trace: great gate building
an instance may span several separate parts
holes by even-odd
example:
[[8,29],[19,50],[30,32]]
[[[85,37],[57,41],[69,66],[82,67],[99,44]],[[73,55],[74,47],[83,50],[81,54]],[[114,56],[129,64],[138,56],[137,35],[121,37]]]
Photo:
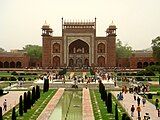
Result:
[[112,24],[107,28],[106,32],[106,36],[102,37],[97,37],[96,34],[96,19],[95,17],[95,21],[89,22],[64,22],[62,17],[62,36],[53,36],[52,34],[53,30],[51,29],[49,25],[45,24],[42,27],[42,44],[43,48],[42,59],[42,67],[51,67],[55,68],[64,67],[83,67],[87,66],[104,67],[115,67],[116,65],[116,35],[116,26]]

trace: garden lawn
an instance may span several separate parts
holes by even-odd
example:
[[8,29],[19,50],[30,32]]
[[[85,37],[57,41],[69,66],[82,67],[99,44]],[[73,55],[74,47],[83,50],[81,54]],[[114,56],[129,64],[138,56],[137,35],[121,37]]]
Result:
[[[99,94],[98,90],[90,90],[90,92],[92,104],[94,114],[95,120],[101,120],[99,119],[106,120],[115,120],[115,106],[117,102],[117,101],[113,96],[112,94],[112,114],[111,114],[107,112],[107,108],[104,101],[102,99],[101,101],[100,92]],[[121,104],[117,104],[118,106],[118,112],[119,120],[123,119],[122,118],[122,113],[126,112],[124,110],[120,105]]]
[[151,85],[150,87],[150,91],[160,91],[160,85]]
[[[35,103],[31,108],[32,109],[28,109],[26,114],[25,112],[23,115],[24,116],[19,116],[19,105],[16,106],[16,112],[17,118],[15,119],[20,120],[30,120],[28,119],[36,120],[46,106],[50,100],[54,95],[56,91],[55,89],[53,90],[54,89],[50,90],[49,91],[44,93],[42,92],[41,91],[41,96]],[[12,110],[10,110],[10,111],[6,113],[3,117],[3,119],[7,120],[11,120]]]

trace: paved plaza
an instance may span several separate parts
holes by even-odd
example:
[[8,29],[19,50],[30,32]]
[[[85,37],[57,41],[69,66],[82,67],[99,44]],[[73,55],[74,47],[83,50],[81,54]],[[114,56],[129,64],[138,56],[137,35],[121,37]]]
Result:
[[[124,99],[118,102],[122,103],[121,104],[125,109],[128,113],[130,116],[131,114],[130,110],[132,105],[136,106],[135,107],[134,117],[133,118],[132,116],[133,120],[137,120],[138,116],[138,114],[136,110],[137,106],[137,101],[134,100],[133,95],[134,94],[128,93],[123,93],[123,95]],[[147,101],[145,106],[143,108],[142,102],[141,103],[140,105],[141,109],[141,119],[143,119],[145,114],[145,113],[149,113],[149,114],[151,118],[151,120],[160,120],[160,118],[158,116],[158,112],[153,104]],[[116,95],[120,92],[118,91],[112,91],[113,95],[116,97],[118,96]],[[139,96],[141,100],[142,100],[142,97],[138,95],[136,96]]]
[[20,95],[23,95],[25,91],[9,91],[9,93],[0,97],[0,105],[2,108],[3,109],[3,103],[6,98],[7,102],[7,111],[5,111],[3,110],[3,114],[7,112],[19,103],[19,99]]

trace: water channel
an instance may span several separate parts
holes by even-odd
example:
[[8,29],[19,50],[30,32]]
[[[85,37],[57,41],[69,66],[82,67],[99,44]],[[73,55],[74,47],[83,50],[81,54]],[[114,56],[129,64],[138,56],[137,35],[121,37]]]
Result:
[[64,92],[64,93],[62,97],[58,103],[56,107],[50,117],[49,120],[82,120],[82,91],[78,90],[67,90],[65,91]]

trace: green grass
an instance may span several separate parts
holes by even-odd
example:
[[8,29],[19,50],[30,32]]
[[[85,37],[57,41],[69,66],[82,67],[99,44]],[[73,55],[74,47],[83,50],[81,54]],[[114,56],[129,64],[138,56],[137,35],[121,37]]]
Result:
[[[112,96],[112,114],[111,114],[107,112],[107,108],[104,101],[101,100],[100,93],[99,94],[98,90],[90,90],[91,99],[93,108],[94,116],[95,116],[95,120],[101,120],[99,119],[106,120],[114,120],[115,118],[115,114],[114,116],[115,110],[115,106],[118,101]],[[123,119],[122,118],[122,113],[126,112],[125,111],[119,103],[117,104],[118,106],[118,112],[119,120]]]
[[160,91],[160,85],[151,85],[150,87],[150,91]]
[[[55,90],[51,89],[53,90],[49,90],[48,92],[44,93],[41,92],[41,96],[38,101],[34,102],[36,103],[30,108],[32,109],[27,110],[27,113],[24,113],[23,116],[19,116],[18,105],[16,107],[17,120],[30,120],[28,119],[36,120],[40,114],[46,106],[55,93],[57,91]],[[3,117],[3,119],[7,120],[11,120],[11,118],[12,110],[10,110],[10,111],[6,113]]]

